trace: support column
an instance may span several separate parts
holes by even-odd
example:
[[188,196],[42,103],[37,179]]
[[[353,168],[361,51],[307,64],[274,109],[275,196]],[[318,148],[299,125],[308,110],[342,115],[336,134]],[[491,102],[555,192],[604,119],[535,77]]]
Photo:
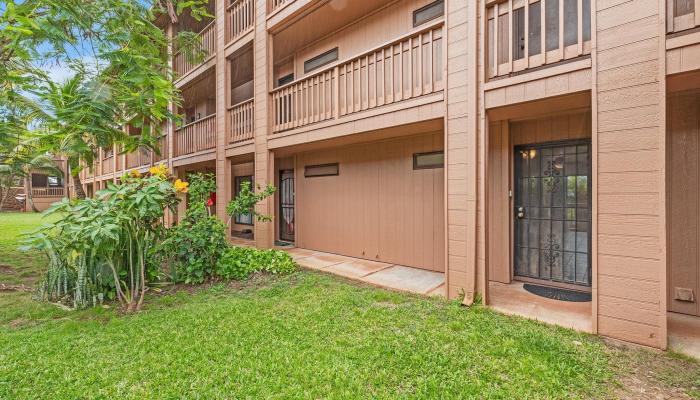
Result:
[[460,0],[448,0],[446,4],[446,25],[447,29],[446,60],[444,60],[444,71],[446,78],[445,158],[446,206],[447,265],[446,272],[447,294],[449,298],[462,298],[468,305],[474,300],[476,289],[476,224],[477,188],[477,120],[476,37],[469,37],[468,32],[476,31],[477,2],[467,2]]
[[592,28],[594,48],[592,52],[593,74],[593,125],[594,161],[593,172],[595,204],[593,209],[597,224],[593,246],[593,290],[596,314],[594,325],[600,334],[659,348],[667,346],[666,331],[665,124],[665,0],[632,0],[624,2],[592,2],[594,19]]
[[216,94],[216,183],[217,189],[216,216],[225,222],[227,220],[225,208],[227,203],[231,197],[231,187],[230,179],[227,180],[228,172],[226,166],[225,150],[228,125],[227,127],[226,114],[227,98],[230,88],[227,87],[226,66],[227,61],[224,56],[226,4],[225,0],[218,0],[216,6],[216,62],[215,66]]
[[[267,140],[270,129],[269,102],[269,87],[268,83],[272,69],[272,46],[271,39],[266,29],[266,15],[267,1],[256,1],[255,6],[254,73],[255,123],[254,121],[255,164],[254,181],[258,185],[274,184],[274,154],[267,148]],[[271,248],[274,243],[274,229],[275,223],[273,218],[273,222],[261,222],[255,221],[254,233],[257,248]],[[274,215],[274,195],[256,205],[256,212],[267,215]]]

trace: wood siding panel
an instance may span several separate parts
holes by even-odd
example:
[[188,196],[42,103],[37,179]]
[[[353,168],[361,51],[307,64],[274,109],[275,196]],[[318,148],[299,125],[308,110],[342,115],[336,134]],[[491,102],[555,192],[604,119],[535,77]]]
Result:
[[[443,168],[413,170],[413,154],[444,149],[442,131],[410,137],[303,153],[297,156],[296,188],[297,200],[297,243],[299,247],[356,257],[444,272],[444,201]],[[340,172],[338,176],[304,178],[304,166],[338,162]]]
[[[596,76],[595,92],[598,143],[597,182],[598,275],[594,287],[598,287],[597,300],[598,309],[597,322],[598,332],[605,335],[661,348],[666,347],[665,314],[661,312],[663,307],[665,242],[663,233],[665,223],[663,177],[663,93],[665,89],[660,79],[661,43],[665,38],[662,26],[656,22],[666,14],[658,0],[635,0],[625,1],[607,0],[597,2],[596,19],[596,35],[599,48],[594,56]],[[638,311],[625,313],[623,310],[632,308]]]
[[[669,265],[668,300],[668,308],[672,311],[700,316],[700,255],[700,162],[697,155],[700,149],[700,95],[697,91],[670,96],[668,107],[668,159],[669,175],[668,182],[669,188],[668,213],[669,217],[668,237],[669,241],[668,258]],[[695,299],[693,302],[675,300],[675,288],[683,288],[693,290]]]

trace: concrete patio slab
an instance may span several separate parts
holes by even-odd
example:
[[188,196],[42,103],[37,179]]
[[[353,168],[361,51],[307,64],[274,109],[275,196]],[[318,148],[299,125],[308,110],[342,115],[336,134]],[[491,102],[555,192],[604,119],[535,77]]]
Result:
[[592,302],[568,302],[550,299],[535,295],[526,291],[521,282],[514,282],[510,284],[490,282],[489,287],[489,306],[495,310],[506,314],[515,315],[584,332],[592,332]]
[[340,264],[346,262],[352,261],[352,258],[333,254],[317,252],[306,257],[301,257],[296,260],[298,264],[304,267],[314,269],[323,269],[332,265]]
[[669,312],[667,317],[668,321],[668,331],[669,347],[673,350],[690,356],[695,358],[700,359],[700,317]]
[[322,271],[349,278],[366,282],[374,285],[391,289],[433,296],[445,296],[444,274],[415,268],[356,258],[306,249],[298,248],[285,249],[301,267]]
[[390,267],[393,265],[391,264],[371,261],[369,260],[356,259],[351,261],[329,266],[324,270],[342,276],[355,279],[364,277]]
[[440,273],[421,269],[395,265],[364,277],[360,279],[369,283],[394,289],[423,294],[427,294],[433,291],[444,283],[444,274]]

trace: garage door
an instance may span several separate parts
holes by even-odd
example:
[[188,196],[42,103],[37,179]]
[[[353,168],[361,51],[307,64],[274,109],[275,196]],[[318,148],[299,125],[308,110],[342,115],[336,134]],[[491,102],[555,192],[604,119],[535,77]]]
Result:
[[443,146],[442,131],[417,136],[299,154],[296,161],[297,247],[444,272],[444,170],[440,162]]

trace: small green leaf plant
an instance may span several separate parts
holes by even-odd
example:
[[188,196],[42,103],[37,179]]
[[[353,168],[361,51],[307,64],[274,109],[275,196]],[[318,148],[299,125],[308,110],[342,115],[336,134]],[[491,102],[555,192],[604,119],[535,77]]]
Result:
[[276,192],[276,188],[270,184],[263,188],[259,184],[257,194],[252,188],[250,182],[245,181],[241,183],[241,187],[239,193],[227,205],[226,212],[229,217],[227,223],[230,227],[231,220],[235,217],[239,217],[245,215],[252,215],[258,222],[270,222],[273,217],[259,213],[255,209],[255,205],[261,201],[271,196]]

